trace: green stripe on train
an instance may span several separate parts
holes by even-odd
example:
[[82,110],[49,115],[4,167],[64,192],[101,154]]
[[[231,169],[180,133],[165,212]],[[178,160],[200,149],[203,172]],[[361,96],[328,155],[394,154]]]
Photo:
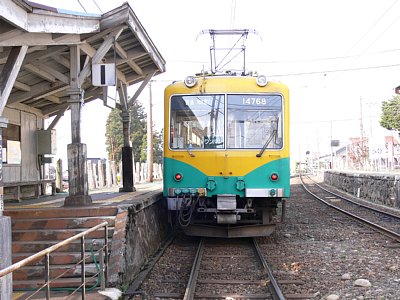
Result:
[[[290,197],[290,158],[283,158],[268,163],[259,167],[242,177],[245,183],[245,188],[284,188],[285,192],[284,197]],[[205,188],[209,177],[205,174],[192,166],[183,162],[168,158],[164,158],[164,196],[168,196],[168,188]],[[216,184],[214,191],[207,191],[208,196],[219,194],[237,194],[243,197],[244,195],[244,190],[240,191],[236,188],[239,177],[235,176],[223,177],[225,176],[212,176]],[[279,180],[276,182],[272,182],[268,177],[274,172],[279,173]],[[174,181],[174,174],[179,173],[183,174],[183,178],[180,182]]]

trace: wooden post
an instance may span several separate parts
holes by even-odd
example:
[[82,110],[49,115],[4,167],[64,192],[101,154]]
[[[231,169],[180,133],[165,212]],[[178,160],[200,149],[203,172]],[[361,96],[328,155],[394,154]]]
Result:
[[88,175],[88,180],[89,190],[91,189],[95,189],[96,187],[94,172],[93,168],[93,164],[91,160],[89,160],[87,161]]
[[117,173],[115,161],[111,161],[111,170],[112,184],[113,186],[117,186],[118,184],[117,177]]
[[[12,254],[11,241],[12,237],[11,228],[11,218],[7,216],[3,216],[3,211],[4,207],[3,200],[4,190],[3,183],[3,179],[2,160],[0,159],[0,234],[1,238],[0,249],[0,270],[6,268],[12,264]],[[11,273],[0,279],[0,299],[12,299],[12,275]],[[4,118],[0,116],[0,158],[2,153],[2,128],[6,128],[8,121]]]
[[92,171],[94,183],[94,188],[97,189],[99,188],[98,176],[97,171],[98,171],[97,164],[94,162],[92,162]]
[[81,143],[81,112],[83,100],[83,92],[81,89],[79,77],[80,65],[80,51],[79,46],[74,45],[70,47],[70,88],[68,92],[70,99],[66,101],[69,103],[71,111],[71,131],[72,143],[67,145],[68,166],[69,182],[69,196],[65,198],[64,206],[83,206],[92,204],[92,200],[88,193],[89,190],[88,185],[86,158],[87,150],[86,145]]
[[[10,266],[12,261],[11,234],[11,218],[7,216],[0,216],[0,234],[2,240],[0,244],[0,270]],[[0,299],[12,299],[12,273],[11,273],[0,279]]]
[[140,162],[136,162],[135,165],[135,182],[139,182],[141,181],[140,174],[141,171]]
[[59,159],[56,164],[56,190],[58,187],[59,192],[63,192],[63,177],[62,161],[63,160]]
[[103,188],[105,184],[104,181],[104,169],[102,160],[98,160],[98,180],[99,188]]
[[111,187],[113,185],[112,181],[111,164],[111,163],[108,159],[106,162],[106,185],[107,187]]

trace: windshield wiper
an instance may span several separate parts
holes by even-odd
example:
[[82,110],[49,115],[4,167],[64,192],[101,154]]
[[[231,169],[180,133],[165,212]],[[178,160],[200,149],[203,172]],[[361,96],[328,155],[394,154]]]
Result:
[[256,157],[261,157],[264,152],[267,148],[274,137],[276,138],[278,130],[278,122],[279,118],[277,118],[270,123],[272,123],[271,125],[274,123],[275,126],[271,126],[273,128],[270,136],[258,154],[256,154]]
[[277,129],[274,129],[272,132],[272,133],[269,138],[264,145],[258,154],[256,154],[256,157],[261,157],[264,152],[265,151],[272,140],[276,135],[277,133]]

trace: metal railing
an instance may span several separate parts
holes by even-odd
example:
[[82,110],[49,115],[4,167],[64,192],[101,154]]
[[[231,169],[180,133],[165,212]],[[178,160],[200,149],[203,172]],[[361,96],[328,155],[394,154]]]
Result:
[[[80,291],[83,299],[86,299],[87,281],[85,271],[85,264],[87,257],[85,254],[85,237],[92,232],[104,227],[104,243],[97,251],[99,255],[99,263],[100,265],[97,271],[91,278],[98,276],[100,280],[100,289],[103,290],[105,289],[108,277],[108,255],[109,251],[108,244],[108,222],[103,222],[85,231],[75,235],[65,240],[47,248],[8,267],[0,270],[0,278],[7,275],[44,257],[45,262],[44,266],[45,270],[44,274],[45,280],[44,284],[34,291],[25,299],[29,299],[44,290],[46,299],[50,299],[51,284],[68,272],[71,268],[55,278],[51,279],[50,276],[50,254],[60,248],[69,244],[78,239],[80,239],[80,244],[81,256],[79,261],[73,267],[80,265],[81,269],[81,284],[77,287],[70,290],[70,296]],[[96,264],[95,256],[91,250],[95,263]]]

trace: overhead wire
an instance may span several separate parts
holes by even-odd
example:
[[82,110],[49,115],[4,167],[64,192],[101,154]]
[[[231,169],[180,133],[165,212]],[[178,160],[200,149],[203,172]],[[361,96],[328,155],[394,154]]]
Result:
[[92,0],[101,13],[103,13],[102,9],[100,8],[96,0]]
[[396,67],[400,67],[400,64],[393,64],[389,65],[373,66],[366,67],[362,67],[343,69],[336,69],[323,71],[319,71],[301,72],[296,73],[276,74],[270,74],[269,76],[279,77],[288,76],[308,75],[319,74],[323,74],[339,72],[344,72],[355,71],[366,70],[384,68]]
[[79,4],[85,12],[86,14],[87,12],[85,8],[82,4],[80,0],[77,0]]
[[[367,30],[352,46],[352,47],[345,52],[345,56],[346,55],[352,51],[361,41],[365,39],[365,37],[369,35],[373,28],[375,28],[382,20],[386,15],[393,7],[397,2],[397,0],[394,0],[394,1],[384,12]],[[372,43],[369,44],[364,50],[360,52],[360,54],[354,56],[354,59],[349,63],[347,64],[350,64],[354,62],[359,58],[365,54],[384,34],[400,17],[396,19],[377,36]],[[335,68],[341,64],[340,62],[334,66]]]
[[358,57],[363,56],[368,56],[387,53],[390,52],[400,51],[400,48],[396,49],[392,49],[374,52],[373,52],[366,54],[344,55],[345,56],[324,57],[320,58],[308,59],[303,59],[287,60],[267,61],[253,61],[250,63],[269,64],[292,63],[313,62],[326,61],[333,60],[346,59]]
[[392,8],[395,4],[396,4],[397,0],[394,0],[394,1],[385,11],[368,29],[361,37],[361,38],[357,40],[349,50],[347,50],[345,55],[347,55],[349,53],[363,40],[372,30],[383,18]]
[[[96,6],[98,10],[102,13],[103,13],[102,9],[101,9],[96,0],[92,0],[92,1]],[[80,0],[77,0],[82,9],[87,13],[87,11],[83,5]]]
[[[367,56],[383,54],[400,51],[400,47],[395,49],[390,49],[381,51],[373,52],[366,54],[359,54],[343,56],[324,57],[312,59],[301,59],[285,60],[263,61],[249,61],[249,63],[266,64],[272,64],[291,63],[316,62],[333,60],[346,59],[353,58],[361,56]],[[183,63],[205,63],[205,61],[187,60],[169,60],[170,62]]]
[[[350,68],[337,69],[323,70],[318,71],[300,72],[286,73],[268,74],[268,76],[274,77],[295,76],[307,75],[322,74],[334,73],[341,72],[345,72],[358,71],[375,69],[386,68],[399,67],[400,63],[398,64],[381,65],[373,66],[360,67]],[[177,60],[173,62],[184,63],[199,63],[201,62],[193,61],[177,61]],[[155,80],[158,82],[172,82],[175,80],[171,79],[165,79],[161,80]],[[260,64],[263,62],[256,62]],[[253,63],[255,62],[250,62]]]
[[400,19],[400,16],[398,17],[384,29],[384,31],[371,43],[370,44],[363,52],[363,53],[365,52],[375,44],[389,29]]

